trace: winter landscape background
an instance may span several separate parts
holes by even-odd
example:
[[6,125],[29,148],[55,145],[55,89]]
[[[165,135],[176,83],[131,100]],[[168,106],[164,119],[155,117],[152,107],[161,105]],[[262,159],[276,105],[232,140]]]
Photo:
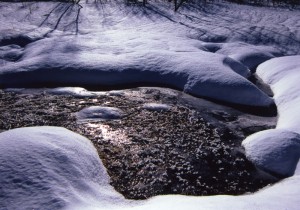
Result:
[[[300,94],[300,17],[298,1],[261,1],[259,7],[256,1],[246,2],[210,1],[184,1],[177,9],[173,2],[163,1],[148,1],[144,7],[141,2],[113,1],[83,1],[75,2],[38,1],[30,2],[0,1],[0,83],[1,90],[0,147],[0,209],[221,209],[298,209],[300,191],[298,186],[300,181],[298,164],[300,152]],[[209,145],[213,160],[230,161],[237,148],[256,169],[235,177],[242,179],[251,175],[275,178],[277,182],[258,191],[236,196],[221,194],[213,196],[198,196],[174,195],[178,189],[172,185],[170,194],[157,196],[143,200],[127,199],[116,190],[108,161],[114,157],[105,157],[105,148],[95,146],[95,134],[100,135],[99,139],[123,147],[131,135],[125,122],[130,121],[134,129],[146,112],[157,120],[150,123],[163,130],[175,141],[174,145],[162,147],[171,150],[179,138],[190,141],[199,137],[195,125],[203,124],[201,129],[211,132],[207,138],[214,142],[196,146],[201,150]],[[228,148],[229,142],[222,143],[222,134],[225,129],[230,129],[239,141],[231,142],[233,149]],[[174,115],[178,116],[184,126],[174,124],[162,126],[159,121],[161,115],[165,120]],[[196,151],[176,150],[174,157],[186,156]],[[184,130],[181,137],[180,133],[172,136],[174,126]],[[135,150],[129,147],[127,153],[121,153],[125,159]],[[150,135],[141,128],[132,134]],[[33,110],[39,100],[43,110]],[[88,129],[99,132],[83,136]],[[155,173],[154,178],[160,183],[159,173]],[[177,179],[184,183],[183,176],[179,174]],[[158,156],[167,152],[158,149]],[[217,177],[215,183],[221,183],[221,178]],[[189,193],[189,184],[183,185]],[[117,124],[121,127],[110,132]],[[141,126],[151,130],[146,123]],[[222,152],[215,152],[214,145]],[[190,132],[197,136],[184,135]],[[188,172],[190,166],[182,170]],[[76,129],[86,126],[82,131]]]

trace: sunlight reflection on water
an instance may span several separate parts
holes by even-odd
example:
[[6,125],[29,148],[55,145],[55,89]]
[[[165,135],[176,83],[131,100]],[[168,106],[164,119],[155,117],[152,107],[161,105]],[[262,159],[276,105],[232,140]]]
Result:
[[88,123],[86,126],[90,127],[88,128],[96,129],[101,131],[101,140],[99,141],[106,141],[112,143],[113,145],[120,146],[125,144],[129,144],[131,142],[127,135],[126,131],[121,129],[113,130],[109,125],[97,123]]

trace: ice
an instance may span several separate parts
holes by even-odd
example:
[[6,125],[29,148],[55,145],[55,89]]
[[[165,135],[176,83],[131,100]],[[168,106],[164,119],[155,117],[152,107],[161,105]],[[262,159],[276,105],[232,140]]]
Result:
[[93,120],[93,121],[98,120],[113,120],[120,119],[123,117],[124,113],[122,110],[114,107],[93,106],[92,106],[88,107],[87,107],[76,113],[77,120],[81,122]]
[[227,55],[236,61],[240,62],[247,67],[252,71],[255,71],[256,67],[260,64],[270,59],[280,55],[281,53],[279,50],[273,47],[260,45],[255,46],[244,43],[240,43],[239,42],[235,43],[227,43],[222,45],[222,49],[216,51],[216,53],[224,54]]
[[150,111],[167,111],[171,109],[171,106],[167,104],[153,103],[147,103],[143,105],[143,108]]
[[299,94],[300,86],[299,88],[300,70],[300,56],[288,56],[286,57],[277,58],[266,62],[259,66],[257,70],[258,75],[265,81],[270,84],[272,89],[274,93],[274,98],[277,105],[278,111],[280,116],[277,124],[277,128],[281,128],[289,130],[300,134],[300,113],[298,109],[300,102]]

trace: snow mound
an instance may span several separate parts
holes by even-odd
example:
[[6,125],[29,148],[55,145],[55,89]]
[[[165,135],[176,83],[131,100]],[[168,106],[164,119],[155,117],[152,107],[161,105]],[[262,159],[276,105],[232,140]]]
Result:
[[[0,87],[4,88],[45,87],[64,87],[73,86],[109,89],[145,86],[160,86],[178,89],[193,95],[241,105],[267,107],[274,102],[254,85],[246,79],[250,74],[249,69],[239,62],[229,57],[228,53],[215,53],[211,41],[224,37],[223,42],[231,35],[226,29],[201,21],[200,26],[198,20],[192,17],[196,15],[197,19],[207,18],[204,11],[191,9],[190,14],[180,13],[173,13],[172,9],[165,7],[171,4],[155,2],[150,3],[145,7],[137,8],[129,7],[120,2],[116,3],[100,4],[79,2],[84,7],[79,10],[75,4],[68,10],[68,4],[57,4],[49,3],[19,4],[0,3],[10,9],[1,11],[0,17],[3,23],[0,27],[0,31],[6,36],[0,37],[3,54],[2,59],[14,51],[18,57],[13,62],[7,61],[0,62]],[[21,23],[9,15],[16,13],[23,17]],[[205,41],[203,37],[192,35],[200,32],[205,36],[214,36]],[[78,23],[76,36],[73,31],[76,26],[76,16],[80,13]],[[9,30],[9,20],[18,31]],[[27,10],[34,8],[35,12],[28,17]],[[222,16],[224,11],[217,7],[215,11]],[[228,43],[222,43],[219,47],[226,48]],[[17,45],[21,49],[12,49],[11,45]],[[58,17],[65,14],[61,21],[57,22]],[[245,48],[254,46],[248,43]],[[236,20],[236,16],[229,18]],[[201,32],[205,29],[205,33]]]
[[237,42],[237,43],[233,42],[235,43],[228,43],[221,45],[219,50],[215,52],[218,53],[223,54],[228,56],[234,60],[239,62],[250,69],[251,71],[255,71],[255,68],[260,64],[266,61],[279,55],[281,55],[281,52],[277,49],[273,47],[267,46],[260,46],[262,45],[255,46],[244,43]]
[[[78,40],[69,41],[73,38],[68,37],[68,39],[61,38],[59,39],[42,40],[30,45],[24,52],[25,54],[21,61],[5,65],[0,72],[0,85],[3,87],[32,87],[48,85],[53,86],[102,86],[107,87],[144,85],[165,86],[182,90],[188,93],[201,97],[206,97],[222,101],[238,104],[254,106],[269,106],[273,103],[272,99],[262,92],[254,85],[243,77],[236,73],[236,71],[243,75],[248,75],[248,70],[237,62],[225,56],[201,51],[184,53],[186,52],[158,51],[153,49],[146,51],[125,52],[117,55],[103,54],[101,48],[104,46],[85,46],[81,41],[79,46]],[[67,55],[71,54],[70,53],[75,53],[76,59]],[[246,74],[240,71],[247,70]],[[121,48],[127,49],[126,45]],[[68,48],[67,53],[64,48]],[[107,49],[113,51],[116,49]],[[77,48],[76,52],[72,51]],[[50,49],[46,49],[48,45]]]
[[256,133],[248,137],[244,140],[242,144],[245,149],[247,158],[253,162],[256,166],[274,174],[280,175],[285,177],[293,175],[299,159],[300,155],[300,134],[280,129],[271,129]]
[[289,56],[277,58],[272,59],[258,66],[257,70],[257,74],[267,83],[269,83],[272,90],[274,94],[274,99],[277,106],[278,112],[280,116],[278,120],[277,127],[295,132],[300,134],[300,114],[299,110],[300,104],[300,65],[300,55],[296,56]]
[[152,103],[148,103],[144,104],[142,108],[143,108],[150,111],[167,111],[171,109],[171,106],[166,104]]
[[292,210],[298,209],[300,203],[298,196],[300,192],[298,184],[300,180],[299,173],[299,165],[294,176],[272,186],[264,189],[257,193],[241,196],[228,196],[224,195],[216,196],[201,196],[203,197],[174,195],[158,196],[143,202],[135,201],[126,201],[109,186],[109,178],[101,162],[95,149],[87,139],[63,128],[51,127],[37,127],[33,128],[22,128],[0,133],[0,209],[19,209],[20,205],[23,209],[91,209],[99,210],[114,209],[137,209],[141,210],[154,209],[195,209],[199,210],[222,209],[250,209],[256,208],[267,209],[274,209],[281,210],[287,207]]
[[113,120],[120,119],[123,117],[124,113],[123,111],[117,108],[111,107],[93,106],[82,109],[81,111],[80,111],[76,113],[76,118],[77,116],[78,121],[101,120]]
[[247,156],[256,165],[268,171],[284,176],[289,176],[293,175],[296,166],[299,160],[300,154],[300,134],[300,114],[299,110],[300,104],[300,86],[299,82],[300,78],[300,56],[285,56],[287,57],[274,58],[258,66],[257,73],[264,81],[270,85],[274,94],[274,99],[278,109],[279,117],[276,128],[275,130],[270,130],[264,131],[254,134],[243,141],[243,146],[245,147]]
[[86,202],[95,202],[96,199],[105,204],[122,197],[113,191],[109,184],[109,177],[104,166],[99,158],[96,150],[90,141],[85,138],[66,129],[55,127],[31,127],[15,129],[1,133],[0,138],[0,209],[59,209],[64,208],[71,204]]
[[274,56],[269,53],[256,51],[249,51],[251,52],[247,52],[236,54],[229,56],[238,61],[239,61],[250,69],[254,70],[258,65],[272,58],[274,58]]

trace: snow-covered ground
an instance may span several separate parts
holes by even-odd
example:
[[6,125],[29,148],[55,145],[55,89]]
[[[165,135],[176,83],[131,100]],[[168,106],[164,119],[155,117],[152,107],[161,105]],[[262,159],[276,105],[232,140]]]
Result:
[[1,3],[0,50],[1,67],[0,76],[0,86],[5,87],[77,86],[107,87],[111,88],[138,85],[166,86],[179,89],[191,94],[238,104],[257,106],[269,106],[274,102],[250,82],[246,79],[250,74],[248,67],[252,68],[272,57],[284,54],[294,54],[299,52],[299,24],[297,11],[270,9],[264,8],[255,10],[251,7],[226,4],[209,5],[205,8],[201,5],[192,4],[186,7],[182,7],[178,13],[174,13],[169,3],[150,2],[146,8],[137,6],[129,7],[122,3],[82,3],[83,8],[73,4],[47,3],[29,3],[17,4]]
[[195,4],[183,7],[175,14],[168,3],[151,2],[146,8],[136,6],[128,7],[115,1],[105,5],[96,1],[79,6],[59,3],[0,3],[0,87],[7,87],[82,86],[115,88],[122,86],[155,85],[173,87],[194,95],[242,105],[267,107],[274,103],[272,99],[247,80],[258,64],[257,73],[272,88],[279,115],[277,128],[252,135],[243,142],[247,155],[257,166],[274,174],[293,176],[253,194],[238,196],[227,196],[193,197],[168,195],[160,196],[141,202],[130,202],[125,200],[108,185],[109,179],[94,148],[82,137],[60,128],[26,128],[0,133],[0,207],[6,209],[24,207],[36,208],[49,206],[49,209],[64,207],[71,209],[228,209],[298,209],[300,205],[300,166],[296,168],[300,155],[299,99],[300,87],[299,82],[300,73],[300,12],[285,9],[265,8],[219,3],[205,7]]
[[0,209],[59,209],[64,208],[72,203],[80,203],[87,201],[92,203],[103,198],[101,202],[103,206],[112,204],[119,200],[123,200],[122,196],[115,192],[109,184],[109,177],[101,161],[95,148],[89,140],[81,136],[66,129],[57,127],[48,127],[18,128],[0,134],[0,172],[1,176],[0,181]]

